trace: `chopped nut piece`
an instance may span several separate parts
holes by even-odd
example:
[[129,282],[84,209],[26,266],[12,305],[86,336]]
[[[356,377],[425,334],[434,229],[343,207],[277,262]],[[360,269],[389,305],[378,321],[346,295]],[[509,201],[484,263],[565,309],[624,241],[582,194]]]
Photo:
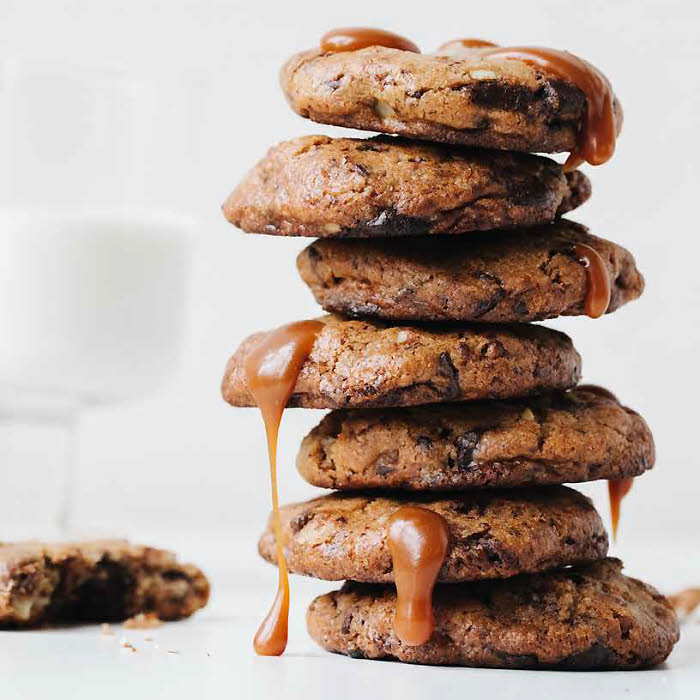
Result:
[[529,421],[533,421],[535,420],[535,416],[532,410],[528,407],[523,411],[522,415],[522,419],[525,420]]
[[385,119],[390,118],[395,116],[395,112],[393,108],[386,102],[382,100],[376,100],[374,107],[375,112],[381,119]]
[[496,79],[497,75],[494,71],[482,69],[477,69],[469,72],[469,76],[473,79],[478,80],[492,79]]
[[126,620],[123,625],[125,629],[152,629],[161,626],[162,622],[155,613],[150,612],[148,613],[140,613]]

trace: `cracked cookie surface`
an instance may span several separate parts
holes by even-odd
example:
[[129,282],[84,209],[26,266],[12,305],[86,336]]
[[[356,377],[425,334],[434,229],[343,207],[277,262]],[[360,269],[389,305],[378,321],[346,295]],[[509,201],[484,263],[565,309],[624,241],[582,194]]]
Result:
[[389,137],[359,139],[306,136],[278,144],[249,172],[223,205],[224,214],[233,224],[248,232],[313,237],[377,237],[464,233],[470,231],[525,226],[548,222],[583,203],[590,195],[590,183],[582,172],[574,171],[565,175],[560,165],[547,158],[525,154],[487,151],[408,141]]
[[[376,583],[393,582],[392,562],[386,538],[386,521],[402,505],[417,505],[431,510],[444,517],[449,529],[448,553],[438,576],[439,582],[455,582],[507,577],[522,573],[540,571],[564,565],[600,559],[607,554],[608,540],[602,521],[588,498],[562,485],[535,489],[472,492],[446,496],[363,493],[359,494],[335,494],[281,507],[283,545],[290,572],[329,580],[347,579]],[[259,543],[259,552],[268,561],[275,563],[276,556],[274,532],[271,520]]]
[[60,543],[24,542],[0,545],[0,627],[27,627],[47,623],[107,622],[120,621],[140,613],[154,613],[160,620],[174,620],[187,617],[206,605],[209,595],[209,581],[195,565],[179,563],[173,554],[161,549],[131,544],[122,540],[98,540],[75,543]]
[[465,402],[396,409],[341,410],[330,412],[303,440],[297,460],[297,468],[305,480],[316,486],[335,489],[380,488],[410,490],[446,490],[470,488],[493,488],[570,483],[637,476],[652,468],[655,458],[652,434],[643,418],[598,387],[579,386],[567,392],[554,392],[537,397],[504,401]]
[[[302,367],[288,405],[312,408],[332,408],[386,406],[404,406],[447,401],[521,396],[574,386],[579,381],[581,360],[567,335],[542,326],[523,324],[482,325],[477,324],[393,326],[364,320],[350,320],[332,315],[320,318],[324,324],[315,341],[310,354]],[[222,393],[225,400],[235,406],[255,406],[247,385],[244,370],[245,359],[265,334],[257,333],[244,340],[227,364],[222,384]]]
[[[391,133],[425,140],[508,150],[552,153],[570,151],[574,148],[585,118],[586,97],[579,88],[520,60],[488,58],[483,50],[473,49],[459,56],[422,54],[381,47],[371,47],[354,51],[327,53],[313,49],[296,54],[281,68],[281,86],[292,109],[297,113],[316,122],[359,129]],[[615,98],[616,132],[622,124],[622,109]]]
[[415,238],[397,243],[391,240],[317,240],[299,254],[297,264],[301,277],[326,311],[398,321],[477,321],[484,322],[537,321],[564,315],[583,315],[589,283],[586,265],[575,255],[574,246],[579,243],[592,247],[601,256],[610,285],[611,296],[607,314],[639,297],[644,290],[644,279],[637,269],[632,255],[619,245],[592,235],[585,226],[565,220],[525,230],[490,232],[454,237]]
[[340,590],[315,598],[307,613],[308,630],[315,641],[325,649],[357,658],[390,659],[410,663],[508,668],[533,668],[575,670],[626,670],[653,666],[665,661],[679,637],[678,621],[669,602],[651,586],[622,574],[622,563],[614,558],[599,562],[540,574],[519,576],[505,581],[479,582],[467,585],[437,585],[433,595],[435,630],[428,643],[411,647],[400,643],[393,629],[396,597],[393,586],[347,582]]

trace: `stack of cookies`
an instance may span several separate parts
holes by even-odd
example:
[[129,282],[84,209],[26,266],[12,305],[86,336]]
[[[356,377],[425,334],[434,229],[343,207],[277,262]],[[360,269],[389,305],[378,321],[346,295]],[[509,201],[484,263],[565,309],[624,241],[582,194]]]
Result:
[[[654,466],[654,441],[643,419],[601,387],[579,386],[581,361],[568,336],[532,322],[564,315],[599,316],[641,296],[644,283],[630,252],[561,217],[591,196],[585,174],[529,152],[573,152],[568,164],[595,150],[583,138],[616,138],[622,111],[606,80],[589,65],[567,54],[539,49],[496,50],[487,41],[452,42],[436,54],[420,54],[412,43],[385,32],[345,30],[324,36],[321,47],[293,57],[282,70],[282,84],[290,104],[301,115],[319,122],[397,134],[364,139],[309,136],[278,144],[252,170],[224,204],[225,217],[245,232],[317,237],[296,261],[302,278],[325,311],[286,405],[333,410],[304,438],[296,464],[306,481],[337,492],[281,509],[281,532],[271,523],[259,542],[260,555],[274,563],[278,534],[291,572],[328,580],[347,580],[341,589],[315,599],[308,612],[309,632],[323,648],[350,656],[420,663],[521,668],[632,669],[663,662],[678,637],[677,622],[669,603],[650,586],[622,575],[620,561],[607,558],[608,536],[590,499],[561,484],[606,479],[618,485]],[[245,341],[230,360],[223,383],[224,398],[235,407],[256,405],[245,372],[246,360],[267,336],[259,333]],[[604,94],[597,96],[574,69],[564,73],[560,62],[589,71]],[[596,100],[615,128],[593,133]]]

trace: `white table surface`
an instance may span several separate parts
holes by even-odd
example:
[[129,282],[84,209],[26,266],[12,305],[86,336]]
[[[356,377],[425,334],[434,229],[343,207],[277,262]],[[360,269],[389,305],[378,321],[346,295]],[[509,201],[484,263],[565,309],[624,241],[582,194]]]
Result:
[[[190,620],[166,624],[154,630],[124,630],[121,625],[112,625],[113,636],[102,635],[98,625],[24,632],[0,632],[0,696],[1,700],[59,698],[78,700],[85,698],[167,698],[171,700],[199,698],[258,698],[358,700],[389,693],[391,697],[411,698],[463,696],[497,698],[564,697],[568,700],[599,698],[653,698],[693,700],[700,697],[700,622],[697,617],[683,625],[682,638],[666,664],[656,669],[636,672],[580,673],[441,668],[352,659],[323,652],[309,639],[304,626],[304,609],[315,595],[333,588],[335,584],[294,577],[289,647],[282,658],[259,658],[252,652],[252,636],[274,595],[275,573],[271,567],[257,563],[252,552],[252,534],[239,536],[227,551],[217,546],[216,554],[203,550],[199,562],[206,566],[214,587],[211,605]],[[643,577],[666,592],[700,582],[700,562],[695,542],[677,542],[661,547],[648,543],[624,551],[628,572]],[[226,551],[238,554],[236,570],[220,554]],[[195,542],[185,549],[188,555],[198,547]],[[124,640],[134,645],[136,652],[123,646]]]

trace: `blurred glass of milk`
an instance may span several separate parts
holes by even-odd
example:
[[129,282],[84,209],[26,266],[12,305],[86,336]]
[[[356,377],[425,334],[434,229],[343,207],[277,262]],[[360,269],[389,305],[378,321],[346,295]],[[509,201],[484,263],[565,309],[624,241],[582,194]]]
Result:
[[74,488],[75,424],[81,410],[90,405],[139,398],[164,381],[176,365],[183,333],[193,220],[181,207],[196,140],[196,102],[184,85],[128,76],[120,71],[9,60],[0,68],[0,472],[3,482],[2,535],[37,536],[69,522]]

